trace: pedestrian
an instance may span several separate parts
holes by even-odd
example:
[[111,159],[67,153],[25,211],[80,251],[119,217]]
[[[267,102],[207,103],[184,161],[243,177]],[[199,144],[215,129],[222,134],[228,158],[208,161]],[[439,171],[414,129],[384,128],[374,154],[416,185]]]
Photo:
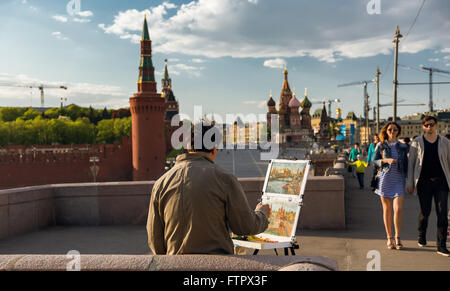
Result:
[[367,163],[369,164],[373,161],[375,150],[376,145],[378,144],[380,140],[379,139],[378,133],[377,133],[373,135],[373,141],[369,146],[367,159]]
[[[397,140],[401,132],[401,128],[396,122],[388,122],[382,129],[379,136],[380,140],[375,150],[374,162],[379,169],[378,180],[376,187],[375,193],[380,196],[383,209],[383,219],[387,237],[387,247],[390,249],[402,249],[403,245],[401,241],[400,236],[402,225],[402,219],[403,203],[405,191],[405,181],[407,173],[407,146]],[[392,234],[392,223],[393,221],[395,232],[395,242]]]
[[364,188],[364,175],[365,169],[368,165],[367,162],[363,161],[362,159],[362,155],[358,155],[357,157],[357,161],[356,161],[352,163],[348,163],[349,165],[356,166],[356,172],[358,180],[360,186],[360,190]]
[[373,135],[373,142],[370,144],[368,152],[367,162],[368,164],[372,163],[373,164],[372,169],[373,170],[372,174],[371,185],[372,191],[375,191],[376,187],[376,177],[378,169],[378,168],[375,163],[373,163],[375,153],[375,149],[377,145],[380,141],[378,133],[377,133]]
[[236,177],[226,172],[214,163],[217,153],[217,143],[213,145],[207,142],[200,142],[200,146],[193,141],[199,140],[204,141],[209,139],[214,143],[220,133],[214,133],[215,128],[203,123],[195,126],[191,148],[188,152],[177,157],[175,166],[156,181],[153,187],[150,201],[147,225],[148,241],[151,251],[156,255],[209,254],[234,254],[234,246],[230,235],[230,231],[237,235],[254,235],[264,232],[268,226],[268,221],[271,211],[269,205],[258,204],[254,212],[250,207],[242,187]]
[[[362,152],[360,148],[360,144],[359,143],[355,143],[353,148],[352,148],[350,152],[349,157],[350,162],[354,162],[358,159],[357,158],[358,155],[362,155]],[[356,177],[357,177],[356,172],[356,170],[354,166],[352,169],[353,176]]]
[[418,224],[418,245],[422,247],[427,245],[426,234],[428,223],[428,219],[431,212],[432,204],[432,200],[434,199],[437,218],[437,253],[441,255],[449,257],[450,254],[446,246],[448,219],[448,199],[450,180],[450,141],[443,136],[437,133],[438,127],[438,121],[436,117],[432,116],[425,116],[422,121],[424,134],[418,137],[412,142],[409,159],[407,183],[407,188],[408,192],[417,194],[419,199],[420,209]]

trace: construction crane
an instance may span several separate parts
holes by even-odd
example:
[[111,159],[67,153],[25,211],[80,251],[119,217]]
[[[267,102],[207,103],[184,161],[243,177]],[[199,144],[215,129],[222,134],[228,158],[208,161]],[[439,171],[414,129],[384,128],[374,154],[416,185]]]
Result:
[[367,90],[368,85],[372,83],[376,83],[376,80],[366,80],[364,81],[360,81],[344,84],[338,85],[338,88],[359,85],[363,85],[363,89],[364,107],[364,114],[366,129],[366,134],[368,137],[369,117],[369,112],[370,108],[369,103],[369,96]]
[[398,64],[402,67],[406,67],[404,68],[411,69],[420,71],[428,71],[429,73],[429,82],[427,83],[400,83],[397,85],[429,85],[429,111],[432,112],[434,111],[433,96],[433,92],[432,85],[435,84],[450,84],[450,82],[433,82],[433,74],[434,72],[439,73],[450,74],[450,71],[443,70],[435,68],[421,66],[421,70],[404,65]]
[[62,89],[66,90],[69,88],[63,85],[59,85],[41,84],[19,84],[21,83],[14,84],[10,83],[2,84],[0,82],[0,86],[16,87],[29,88],[33,89],[36,88],[40,90],[41,100],[41,106],[43,109],[44,105],[44,89]]
[[433,76],[433,72],[443,73],[448,74],[450,74],[450,71],[447,71],[435,68],[430,67],[426,67],[422,66],[421,69],[425,71],[429,71],[429,111],[432,112],[434,111],[433,104],[433,91],[432,87],[433,83],[432,80]]
[[[418,104],[397,104],[397,106],[426,106],[426,104],[422,103]],[[379,104],[379,107],[384,107],[391,106],[394,104],[392,103],[388,103],[386,104]],[[377,114],[376,115],[377,111],[377,107],[375,107],[377,106],[373,107],[374,120],[376,118]],[[400,101],[398,102],[402,102],[404,101]]]
[[339,99],[328,99],[330,100],[325,100],[318,102],[320,101],[314,102],[311,103],[314,104],[328,104],[328,117],[330,118],[332,117],[332,113],[331,108],[332,103],[339,103],[337,104],[341,103],[341,100]]
[[359,85],[363,85],[363,89],[364,107],[364,116],[368,121],[368,113],[370,109],[369,104],[368,98],[369,96],[367,92],[367,90],[368,84],[375,83],[375,80],[366,80],[364,81],[360,81],[344,84],[338,85],[338,88],[346,87],[351,86]]

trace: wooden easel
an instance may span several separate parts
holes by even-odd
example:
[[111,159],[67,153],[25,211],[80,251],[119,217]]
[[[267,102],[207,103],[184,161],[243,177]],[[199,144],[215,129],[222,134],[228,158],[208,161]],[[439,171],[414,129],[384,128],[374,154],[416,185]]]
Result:
[[[297,242],[293,242],[291,247],[288,247],[284,248],[284,254],[285,256],[289,256],[289,249],[290,251],[292,256],[295,256],[295,249],[299,249],[300,247]],[[259,249],[255,249],[253,253],[253,255],[257,255],[259,253]],[[278,256],[278,254],[277,249],[274,249],[275,254]]]

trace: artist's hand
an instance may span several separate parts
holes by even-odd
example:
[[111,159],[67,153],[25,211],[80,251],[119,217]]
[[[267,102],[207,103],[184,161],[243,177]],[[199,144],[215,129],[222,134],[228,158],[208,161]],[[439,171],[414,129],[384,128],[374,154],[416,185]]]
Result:
[[256,211],[264,211],[265,215],[266,213],[267,218],[269,218],[271,214],[271,210],[269,205],[268,204],[264,204],[260,203],[256,206]]
[[387,158],[382,161],[385,163],[387,163],[391,165],[397,162],[397,160],[395,159],[389,158]]

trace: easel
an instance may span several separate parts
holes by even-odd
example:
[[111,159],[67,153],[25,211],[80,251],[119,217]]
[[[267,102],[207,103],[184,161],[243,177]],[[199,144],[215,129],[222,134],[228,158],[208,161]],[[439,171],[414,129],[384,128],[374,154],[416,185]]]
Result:
[[[290,251],[292,256],[295,256],[295,249],[300,249],[300,247],[297,242],[293,242],[291,247],[288,247],[284,248],[284,254],[285,256],[289,256],[289,249]],[[259,253],[259,249],[255,249],[253,253],[253,255],[257,255]],[[278,253],[276,248],[275,247],[274,251],[277,256],[278,256]]]
[[[264,204],[269,204],[271,209],[275,209],[277,214],[276,219],[269,223],[268,230],[255,236],[263,240],[248,241],[245,239],[233,239],[234,245],[254,250],[252,255],[257,255],[260,250],[268,250],[273,249],[278,257],[278,249],[284,249],[284,255],[289,257],[289,253],[295,257],[295,250],[301,248],[296,240],[295,234],[301,208],[303,205],[303,197],[311,162],[306,160],[272,160],[268,167],[262,193],[260,202]],[[274,225],[270,228],[272,222]],[[284,220],[286,224],[282,223]]]

